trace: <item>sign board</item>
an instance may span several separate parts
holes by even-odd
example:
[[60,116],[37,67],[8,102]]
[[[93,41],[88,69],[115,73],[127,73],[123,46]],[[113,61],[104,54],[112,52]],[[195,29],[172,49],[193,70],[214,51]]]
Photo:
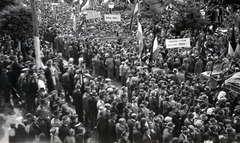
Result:
[[176,48],[182,48],[180,47],[190,48],[191,47],[190,42],[190,38],[182,38],[180,39],[166,39],[166,47],[167,49]]
[[121,16],[118,14],[104,14],[104,20],[107,22],[120,22],[121,20]]
[[87,10],[83,12],[86,12],[86,19],[88,20],[92,19],[101,18],[101,13],[97,11],[93,10]]
[[110,9],[114,8],[114,3],[112,2],[110,2],[108,6],[110,7],[108,8],[112,8]]

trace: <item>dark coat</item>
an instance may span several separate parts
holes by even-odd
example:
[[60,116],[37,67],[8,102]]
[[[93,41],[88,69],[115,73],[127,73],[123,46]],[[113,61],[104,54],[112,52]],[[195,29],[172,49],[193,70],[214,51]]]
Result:
[[142,142],[145,143],[152,143],[152,141],[151,136],[144,133],[142,138]]
[[78,88],[76,91],[75,89],[72,96],[73,98],[73,104],[75,107],[77,115],[78,113],[78,118],[81,123],[83,120],[83,108],[82,104],[79,103],[82,103],[83,96],[80,90]]
[[35,140],[37,136],[39,136],[40,133],[44,133],[46,135],[47,139],[50,139],[50,135],[49,130],[50,132],[50,128],[49,124],[46,123],[46,122],[42,125],[37,126],[35,122],[34,122],[32,123],[31,124],[29,130],[29,140],[30,142]]
[[108,132],[108,136],[107,141],[110,143],[116,142],[116,122],[110,119],[108,121],[108,130],[107,128]]
[[134,128],[133,131],[133,143],[143,143],[142,140],[142,134],[140,130]]
[[201,73],[203,70],[203,64],[202,60],[198,60],[195,64],[194,74],[195,73]]
[[167,128],[165,130],[164,128],[163,135],[163,143],[169,143],[173,138],[173,134],[170,132],[169,131]]
[[49,92],[53,91],[54,90],[54,86],[52,76],[52,74],[49,68],[46,68],[45,71],[45,75],[47,82],[47,87]]
[[97,115],[98,111],[97,107],[97,103],[98,101],[96,97],[90,97],[88,101],[88,104],[90,111],[91,114]]
[[184,140],[186,140],[186,138],[183,134],[182,132],[179,136],[178,141],[178,143],[183,143]]
[[15,139],[16,143],[22,143],[26,142],[28,138],[28,134],[26,133],[25,126],[24,126],[20,124],[19,124],[17,128],[16,127],[16,132]]
[[129,139],[132,143],[133,137],[133,128],[135,124],[135,120],[131,119],[128,119],[127,122],[129,129]]
[[68,136],[69,135],[69,131],[70,127],[66,125],[63,124],[59,129],[59,137],[63,142],[67,135]]
[[97,124],[97,128],[99,135],[99,142],[103,142],[101,143],[107,142],[107,137],[108,133],[107,128],[107,119],[106,121],[105,117],[100,117],[98,120]]

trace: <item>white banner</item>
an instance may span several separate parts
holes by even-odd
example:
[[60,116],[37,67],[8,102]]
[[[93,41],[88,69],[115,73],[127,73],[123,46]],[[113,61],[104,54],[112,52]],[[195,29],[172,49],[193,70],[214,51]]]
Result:
[[107,22],[120,22],[121,20],[121,16],[118,14],[104,14],[104,20]]
[[168,49],[175,48],[179,48],[183,47],[187,48],[191,48],[190,42],[190,38],[182,38],[180,39],[166,39],[166,48]]
[[87,12],[86,18],[87,20],[92,19],[101,18],[101,13],[97,11],[93,10],[86,10],[83,12]]

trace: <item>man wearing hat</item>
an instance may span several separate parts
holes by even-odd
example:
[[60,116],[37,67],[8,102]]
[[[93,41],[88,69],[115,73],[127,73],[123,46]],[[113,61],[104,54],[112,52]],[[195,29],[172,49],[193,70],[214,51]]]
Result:
[[83,122],[83,104],[80,103],[83,103],[83,97],[82,93],[80,89],[80,85],[78,84],[77,83],[75,90],[73,92],[73,96],[72,94],[73,100],[73,104],[75,107],[76,112],[78,115],[78,120],[81,122]]
[[88,101],[88,105],[90,110],[89,109],[90,113],[89,111],[90,115],[90,119],[91,129],[92,129],[96,126],[97,116],[98,111],[97,106],[97,102],[98,102],[97,98],[97,94],[96,90],[92,90],[91,95]]
[[86,87],[85,88],[85,93],[84,93],[82,102],[84,113],[85,111],[85,121],[84,119],[85,125],[89,125],[90,112],[89,114],[90,111],[88,103],[89,103],[90,95],[90,87],[88,86]]
[[70,82],[70,77],[69,72],[70,74],[70,69],[67,68],[66,70],[67,70],[62,76],[62,84],[65,94],[67,100],[69,100],[69,96]]
[[109,143],[113,143],[116,142],[116,126],[117,114],[114,112],[112,112],[110,116],[112,117],[109,119],[108,118],[107,125],[108,132],[107,135],[107,140]]
[[189,130],[186,126],[182,126],[181,129],[181,134],[180,134],[178,139],[178,143],[183,143],[184,140],[188,140]]
[[52,77],[56,76],[53,74],[55,74],[53,70],[53,61],[52,60],[48,60],[46,63],[47,67],[45,70],[45,75],[47,82],[47,87],[49,92],[53,91],[54,89],[54,87],[56,83],[55,84],[55,79]]
[[108,55],[106,60],[105,63],[107,67],[107,76],[108,78],[113,79],[114,66],[114,62],[112,57],[109,55]]
[[69,117],[65,115],[64,117],[63,115],[61,122],[62,120],[62,125],[59,129],[59,137],[63,142],[64,140],[66,137],[66,136],[70,135],[69,134],[70,125],[69,127],[70,123],[70,118]]
[[7,69],[3,68],[5,69],[2,69],[2,73],[0,75],[0,88],[3,92],[5,100],[5,103],[10,103],[10,98],[11,94],[10,96],[11,87],[7,73]]
[[167,123],[166,127],[163,131],[163,136],[162,134],[163,139],[163,143],[168,143],[173,139],[173,135],[172,132],[174,128],[174,126],[172,122],[168,122],[170,123]]
[[114,63],[115,69],[115,76],[117,80],[118,82],[120,78],[120,77],[119,73],[120,75],[120,69],[121,61],[120,56],[121,55],[117,54],[115,60],[115,65]]
[[44,133],[48,139],[50,139],[50,135],[49,132],[50,128],[48,124],[48,123],[45,122],[44,118],[42,118],[41,116],[37,118],[36,121],[31,124],[29,128],[29,134],[28,136],[29,142],[33,142],[40,133]]

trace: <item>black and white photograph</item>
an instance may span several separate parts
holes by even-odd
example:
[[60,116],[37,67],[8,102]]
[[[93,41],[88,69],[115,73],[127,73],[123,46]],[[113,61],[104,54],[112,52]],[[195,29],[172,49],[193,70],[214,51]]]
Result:
[[240,143],[240,0],[0,0],[0,143]]

